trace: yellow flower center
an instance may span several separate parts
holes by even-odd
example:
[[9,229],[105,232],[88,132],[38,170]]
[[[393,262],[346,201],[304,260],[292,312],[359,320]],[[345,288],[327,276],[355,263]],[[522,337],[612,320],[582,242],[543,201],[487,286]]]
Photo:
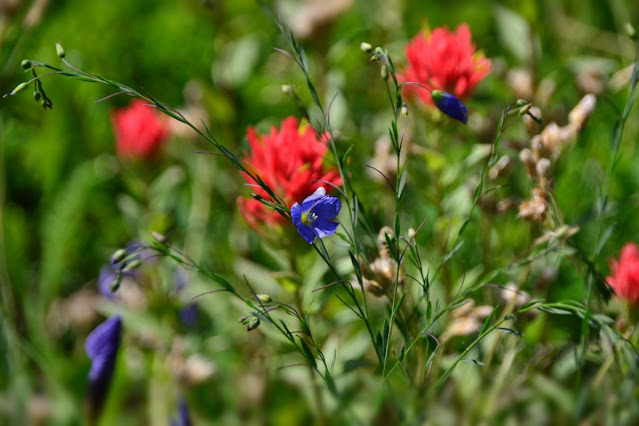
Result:
[[311,225],[318,217],[315,213],[311,211],[307,211],[307,212],[302,213],[301,220],[302,223],[308,226],[312,226]]

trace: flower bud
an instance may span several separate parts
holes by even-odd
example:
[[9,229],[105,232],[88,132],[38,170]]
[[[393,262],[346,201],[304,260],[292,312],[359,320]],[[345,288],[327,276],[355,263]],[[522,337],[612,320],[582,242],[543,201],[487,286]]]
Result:
[[39,102],[41,98],[41,93],[37,91],[34,91],[33,93],[33,97],[36,102]]
[[115,276],[113,280],[109,285],[109,290],[111,294],[115,293],[119,288],[122,280],[122,273],[118,271]]
[[119,249],[112,255],[111,260],[111,264],[113,265],[120,262],[125,258],[127,254],[127,250],[125,249]]
[[363,41],[360,45],[361,50],[367,53],[373,52],[372,51],[372,45],[368,43],[364,42]]
[[12,92],[7,95],[10,96],[11,96],[16,94],[22,91],[29,86],[27,82],[22,82],[24,83],[20,83]]
[[406,104],[403,104],[401,110],[401,115],[403,116],[407,116],[408,114],[408,108]]
[[142,260],[138,259],[136,259],[132,261],[126,264],[126,265],[122,270],[122,272],[126,272],[134,270],[140,267],[142,263]]
[[63,48],[59,42],[57,43],[56,44],[56,52],[58,57],[61,58],[65,58],[65,52]]
[[242,316],[239,320],[240,323],[244,325],[247,325],[252,317],[253,316]]
[[445,114],[465,124],[467,121],[467,108],[460,100],[450,93],[439,90],[431,90],[431,96],[433,101],[439,110]]
[[515,102],[515,106],[518,108],[520,108],[528,104],[529,104],[529,102],[523,99],[519,99]]
[[409,228],[408,231],[408,236],[411,240],[415,238],[417,234],[416,230],[413,228]]
[[34,66],[32,62],[33,61],[27,60],[26,59],[21,62],[21,67],[26,70],[27,70],[33,67]]
[[254,297],[256,297],[256,299],[262,303],[268,303],[272,301],[271,296],[267,294],[258,294]]
[[285,94],[290,96],[294,94],[294,92],[293,88],[289,85],[282,85],[281,87],[281,91]]
[[247,327],[247,331],[250,331],[257,328],[260,324],[260,322],[259,318],[255,317],[252,317]]
[[384,50],[380,47],[376,47],[375,49],[375,53],[378,55],[383,56],[385,54]]
[[389,74],[388,76],[388,71],[386,66],[382,64],[380,71],[380,75],[383,80],[388,80]]
[[527,114],[529,111],[531,107],[531,104],[529,103],[525,105],[519,110],[519,116],[523,116]]

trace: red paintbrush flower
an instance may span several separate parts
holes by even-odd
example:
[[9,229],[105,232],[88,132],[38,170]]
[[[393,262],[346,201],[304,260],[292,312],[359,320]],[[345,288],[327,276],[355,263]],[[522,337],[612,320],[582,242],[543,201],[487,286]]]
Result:
[[612,275],[607,277],[607,280],[614,290],[617,297],[628,300],[630,304],[635,306],[639,304],[639,246],[631,241],[622,248],[619,261],[615,259],[611,259],[610,263],[610,267]]
[[150,106],[143,100],[135,98],[127,108],[120,109],[113,112],[111,118],[115,135],[116,151],[119,157],[123,158],[140,159],[148,159],[157,155],[160,149],[169,136],[169,129],[167,123],[152,106]]
[[[312,194],[322,185],[329,191],[331,187],[324,182],[340,185],[341,179],[336,168],[326,168],[323,163],[324,156],[328,150],[326,136],[318,140],[315,131],[309,126],[301,130],[298,121],[295,117],[288,117],[282,121],[280,130],[273,126],[269,135],[260,135],[251,126],[247,131],[247,137],[252,151],[243,158],[243,163],[248,170],[260,177],[289,208],[296,202]],[[238,203],[242,216],[253,229],[259,231],[261,225],[283,224],[287,220],[274,210],[267,207],[256,199],[244,197],[239,197]],[[253,186],[252,191],[265,199],[270,199],[269,195],[250,177],[244,174],[246,181]]]
[[[449,93],[462,100],[470,95],[474,87],[490,72],[492,62],[477,51],[471,40],[471,34],[467,24],[461,24],[454,33],[445,28],[436,28],[429,36],[424,32],[418,33],[406,47],[406,54],[409,63],[403,74],[399,75],[401,82],[414,82],[422,84],[432,90],[441,90]],[[418,96],[424,103],[433,104],[430,91],[415,85],[405,85],[404,90],[405,94],[411,96]]]

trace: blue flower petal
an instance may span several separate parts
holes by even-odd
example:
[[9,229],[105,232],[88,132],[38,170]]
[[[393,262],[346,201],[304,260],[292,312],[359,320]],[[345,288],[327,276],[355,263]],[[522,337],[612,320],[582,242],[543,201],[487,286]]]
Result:
[[102,354],[115,351],[119,345],[119,341],[121,332],[121,316],[116,314],[102,323],[97,328],[93,330],[87,338],[85,344],[85,348],[88,356],[92,359]]
[[119,315],[114,315],[101,324],[90,334],[86,340],[85,345],[86,352],[92,361],[89,373],[89,378],[88,397],[91,417],[95,418],[100,413],[108,391],[115,367],[117,354],[121,335],[121,319]]
[[302,204],[302,211],[305,212],[311,209],[314,204],[319,200],[326,196],[326,192],[325,188],[321,187],[320,187],[310,196],[305,199]]
[[300,234],[309,244],[313,244],[314,240],[315,242],[316,235],[311,228],[307,226],[302,223],[301,222],[298,226],[297,224],[297,229]]
[[296,202],[291,208],[291,217],[294,225],[297,226],[301,224],[302,208],[299,204],[299,203]]
[[332,235],[338,227],[338,222],[324,219],[317,219],[313,224],[313,229],[320,239],[321,238]]
[[321,219],[334,219],[338,214],[341,208],[341,202],[337,197],[327,196],[320,200],[319,200],[311,210],[314,213]]
[[451,94],[440,90],[432,90],[431,96],[436,106],[445,114],[466,124],[467,120],[467,108],[460,100]]

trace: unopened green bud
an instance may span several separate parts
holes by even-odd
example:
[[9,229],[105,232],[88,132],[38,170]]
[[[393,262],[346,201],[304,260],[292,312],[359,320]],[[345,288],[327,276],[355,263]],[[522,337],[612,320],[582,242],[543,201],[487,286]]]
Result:
[[380,47],[376,47],[375,49],[375,53],[378,55],[383,56],[385,54],[384,50]]
[[532,104],[528,103],[521,108],[519,112],[519,116],[522,116],[528,113],[531,107],[531,105]]
[[33,67],[33,65],[32,61],[24,59],[21,63],[21,67],[26,70],[27,70]]
[[252,317],[253,316],[242,316],[239,320],[240,323],[244,325],[247,325]]
[[127,254],[127,250],[125,249],[119,249],[112,255],[111,261],[112,265],[120,262],[125,258]]
[[124,268],[121,270],[124,272],[126,272],[134,270],[140,267],[142,263],[143,262],[139,259],[136,259],[126,264]]
[[372,45],[368,43],[364,42],[363,41],[360,45],[361,50],[367,53],[373,52],[372,51]]
[[258,294],[254,297],[258,298],[256,299],[262,303],[268,303],[272,300],[270,295],[266,294]]
[[374,56],[371,56],[370,60],[371,62],[375,62],[379,61],[379,57],[376,55],[372,55]]
[[627,22],[626,25],[626,32],[628,36],[629,37],[634,40],[637,40],[637,33],[633,25],[629,22]]
[[41,98],[41,93],[37,91],[34,91],[33,93],[33,97],[36,102],[39,102]]
[[403,116],[407,116],[408,114],[408,108],[406,104],[403,104],[401,110],[401,115]]
[[59,58],[65,58],[65,52],[63,48],[59,42],[57,43],[56,44],[56,52]]
[[116,276],[112,282],[111,282],[109,287],[110,291],[111,295],[112,294],[119,289],[121,283],[122,277],[122,275],[119,271],[116,275]]
[[41,99],[40,104],[43,108],[46,108],[47,107],[47,103],[46,103],[45,99]]
[[22,91],[29,86],[27,82],[24,82],[20,84],[8,95],[10,96],[14,95]]
[[529,102],[523,99],[519,99],[515,102],[515,106],[518,108],[520,108],[527,104],[529,104]]
[[256,329],[260,324],[260,319],[256,317],[252,317],[247,327],[247,331],[250,331]]

